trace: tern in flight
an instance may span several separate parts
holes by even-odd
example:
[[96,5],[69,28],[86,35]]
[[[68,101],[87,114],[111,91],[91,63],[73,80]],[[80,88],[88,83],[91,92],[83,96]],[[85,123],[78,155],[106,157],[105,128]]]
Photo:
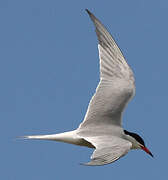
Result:
[[71,131],[57,134],[47,135],[40,135],[24,136],[24,138],[29,139],[50,140],[63,142],[77,145],[81,146],[85,146],[95,149],[91,157],[91,161],[84,165],[93,165],[91,166],[103,165],[111,163],[117,160],[126,154],[132,149],[141,149],[153,157],[152,153],[148,149],[145,145],[144,141],[138,134],[127,131],[122,128],[122,115],[125,108],[128,103],[135,94],[135,85],[133,72],[127,63],[121,51],[115,42],[113,38],[103,25],[87,8],[86,10],[94,24],[98,40],[98,45],[100,64],[100,81],[96,89],[95,93],[91,99],[85,116],[83,121],[76,130]]

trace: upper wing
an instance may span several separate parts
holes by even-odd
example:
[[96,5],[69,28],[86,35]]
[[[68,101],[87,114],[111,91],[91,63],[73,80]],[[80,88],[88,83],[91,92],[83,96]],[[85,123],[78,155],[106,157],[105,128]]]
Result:
[[115,42],[112,37],[101,23],[92,13],[87,10],[88,13],[95,26],[99,44],[98,44],[100,63],[100,81],[95,93],[90,102],[84,121],[80,124],[79,129],[84,129],[85,127],[90,128],[94,127],[94,129],[100,127],[100,130],[102,124],[107,126],[113,124],[121,126],[121,116],[125,106],[134,94],[135,90],[133,73],[124,58],[120,50]]
[[111,163],[117,160],[123,156],[128,153],[128,152],[131,148],[132,144],[130,142],[120,138],[114,136],[110,137],[105,136],[101,136],[99,137],[95,137],[83,138],[90,142],[94,145],[96,149],[93,153],[91,157],[91,161],[87,163],[83,164],[86,165],[93,165],[91,166],[103,165]]

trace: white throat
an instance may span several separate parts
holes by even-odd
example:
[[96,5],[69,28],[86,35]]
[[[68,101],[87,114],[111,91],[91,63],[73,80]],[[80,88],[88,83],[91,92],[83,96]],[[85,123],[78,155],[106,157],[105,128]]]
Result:
[[131,150],[132,149],[141,149],[141,147],[139,143],[139,142],[136,141],[135,138],[132,137],[132,136],[124,134],[124,139],[125,139],[131,142],[132,144]]

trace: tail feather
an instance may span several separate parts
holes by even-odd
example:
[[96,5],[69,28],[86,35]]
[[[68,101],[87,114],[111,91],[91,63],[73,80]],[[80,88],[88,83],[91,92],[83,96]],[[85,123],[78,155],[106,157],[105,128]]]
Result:
[[19,139],[45,139],[46,137],[45,136],[47,135],[30,135],[26,136],[22,136],[16,137]]
[[50,140],[63,142],[73,144],[79,144],[80,140],[81,142],[81,138],[80,138],[76,135],[76,131],[70,131],[68,132],[61,133],[57,134],[45,135],[32,135],[17,137],[20,139],[27,139],[42,140]]
[[31,135],[16,137],[19,139],[28,139],[41,140],[57,140],[57,136],[55,134],[53,135]]

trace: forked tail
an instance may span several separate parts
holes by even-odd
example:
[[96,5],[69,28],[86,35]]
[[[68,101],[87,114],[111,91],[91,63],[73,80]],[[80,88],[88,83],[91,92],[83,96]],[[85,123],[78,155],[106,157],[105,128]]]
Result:
[[31,135],[19,137],[21,139],[27,139],[42,140],[50,140],[63,142],[67,143],[74,144],[78,145],[81,144],[81,140],[83,140],[76,134],[76,130],[72,131],[56,134],[46,135]]

